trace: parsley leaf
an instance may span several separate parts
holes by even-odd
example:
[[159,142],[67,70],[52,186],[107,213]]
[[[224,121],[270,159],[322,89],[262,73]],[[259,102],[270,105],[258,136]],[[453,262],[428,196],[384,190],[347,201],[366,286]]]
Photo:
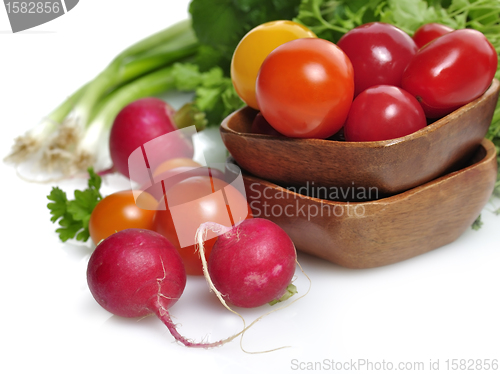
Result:
[[94,172],[92,168],[88,168],[89,177],[87,189],[82,191],[78,190],[74,191],[74,200],[68,200],[66,193],[58,187],[53,187],[50,193],[47,197],[50,202],[47,205],[51,215],[51,220],[54,224],[57,222],[59,226],[56,230],[61,241],[65,242],[69,239],[75,239],[83,242],[87,241],[90,236],[88,229],[90,216],[93,210],[102,197],[99,191],[102,181],[99,175]]
[[302,0],[298,14],[293,20],[303,24],[313,31],[318,37],[337,42],[343,34],[355,27],[365,23],[376,21],[380,21],[378,14],[380,7],[386,3],[380,0],[355,0],[351,1],[345,0]]
[[52,214],[51,221],[55,223],[59,218],[63,217],[66,212],[67,197],[65,192],[58,187],[53,187],[51,193],[46,197],[53,202],[52,203],[48,203],[47,206]]

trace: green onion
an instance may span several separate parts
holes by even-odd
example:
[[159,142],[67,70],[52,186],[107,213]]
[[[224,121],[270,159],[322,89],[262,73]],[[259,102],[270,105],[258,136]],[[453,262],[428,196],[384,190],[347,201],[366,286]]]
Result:
[[[176,24],[137,43],[121,52],[98,76],[76,91],[48,115],[46,119],[22,136],[17,138],[11,152],[5,160],[19,166],[26,163],[31,168],[29,173],[34,175],[42,173],[49,174],[48,178],[68,177],[75,172],[75,159],[81,158],[79,149],[98,149],[89,145],[89,139],[97,139],[97,130],[109,127],[120,105],[126,105],[130,100],[161,93],[162,81],[152,82],[160,74],[165,74],[164,68],[177,61],[182,61],[196,53],[199,45],[189,19]],[[145,80],[148,74],[157,74]],[[136,85],[127,86],[139,79]],[[98,126],[94,123],[107,122]],[[80,146],[80,142],[85,140],[84,145]],[[92,160],[95,155],[88,155]],[[115,104],[113,98],[118,100]]]

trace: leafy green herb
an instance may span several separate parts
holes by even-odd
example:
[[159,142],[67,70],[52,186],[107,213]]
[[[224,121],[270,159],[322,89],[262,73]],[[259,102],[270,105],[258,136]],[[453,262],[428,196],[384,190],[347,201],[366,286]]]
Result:
[[472,229],[477,231],[478,230],[482,227],[483,223],[481,219],[481,215],[480,214],[472,224],[471,227]]
[[88,229],[90,217],[93,210],[102,197],[99,191],[101,186],[101,177],[95,173],[91,167],[88,170],[89,175],[88,188],[82,191],[78,190],[74,191],[74,200],[68,200],[66,193],[58,187],[53,187],[50,193],[47,197],[51,202],[47,204],[51,215],[51,222],[58,223],[60,227],[56,229],[61,241],[65,242],[69,239],[75,239],[83,242],[87,241],[90,235]]
[[193,106],[200,112],[204,112],[208,125],[220,125],[222,119],[235,110],[241,108],[244,104],[235,91],[230,78],[224,75],[223,70],[219,67],[213,67],[209,70],[205,72],[200,71],[199,65],[191,63],[177,63],[173,65],[173,75],[176,79],[175,88],[181,91],[195,91],[195,96]]
[[300,0],[192,0],[189,9],[192,18],[193,28],[200,43],[204,46],[199,52],[204,56],[209,56],[210,60],[222,67],[225,74],[229,74],[229,66],[233,52],[242,37],[250,30],[257,25],[274,20],[291,19],[297,14]]
[[318,37],[332,41],[337,42],[341,36],[353,28],[362,24],[379,20],[376,16],[377,8],[385,2],[377,0],[375,1],[371,0],[367,1],[359,0],[350,1],[344,0],[303,0],[300,5],[299,12],[293,20],[303,24],[313,31]]

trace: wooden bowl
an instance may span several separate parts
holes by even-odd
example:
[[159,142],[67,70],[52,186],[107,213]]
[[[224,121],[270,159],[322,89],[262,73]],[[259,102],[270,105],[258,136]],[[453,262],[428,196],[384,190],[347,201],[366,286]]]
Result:
[[454,241],[471,225],[478,216],[490,197],[496,180],[497,172],[496,149],[492,142],[485,139],[476,150],[470,165],[415,188],[394,196],[369,202],[337,202],[304,196],[249,174],[243,174],[248,201],[252,209],[254,216],[269,219],[283,228],[290,236],[299,250],[348,268],[370,268],[395,263],[424,253]]
[[410,135],[392,140],[368,142],[350,142],[315,139],[297,139],[256,134],[249,132],[252,122],[258,112],[247,107],[233,113],[224,120],[221,126],[221,135],[225,145],[232,156],[242,168],[254,175],[281,185],[290,186],[298,186],[314,182],[315,186],[338,187],[361,186],[367,188],[377,188],[381,196],[387,196],[407,190],[427,182],[462,166],[472,155],[484,137],[491,122],[499,91],[500,83],[496,78],[483,96]]

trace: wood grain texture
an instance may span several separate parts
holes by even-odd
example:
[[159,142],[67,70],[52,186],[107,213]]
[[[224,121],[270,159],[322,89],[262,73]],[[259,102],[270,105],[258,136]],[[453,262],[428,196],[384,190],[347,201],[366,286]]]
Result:
[[250,133],[250,128],[257,111],[247,107],[235,112],[226,118],[221,126],[221,136],[230,153],[241,167],[256,176],[284,186],[298,186],[313,182],[318,186],[346,188],[350,186],[376,187],[381,196],[389,196],[413,188],[459,168],[470,158],[484,137],[490,124],[497,101],[500,84],[496,78],[483,96],[453,112],[447,116],[410,135],[392,140],[371,142],[350,142],[315,139],[297,139]]
[[370,268],[399,262],[432,250],[454,241],[474,222],[491,195],[497,174],[496,150],[492,142],[485,139],[476,150],[470,165],[432,181],[397,195],[370,202],[338,202],[318,199],[304,196],[244,172],[244,179],[247,197],[255,217],[268,218],[279,225],[290,235],[298,250],[319,257],[348,268]]

